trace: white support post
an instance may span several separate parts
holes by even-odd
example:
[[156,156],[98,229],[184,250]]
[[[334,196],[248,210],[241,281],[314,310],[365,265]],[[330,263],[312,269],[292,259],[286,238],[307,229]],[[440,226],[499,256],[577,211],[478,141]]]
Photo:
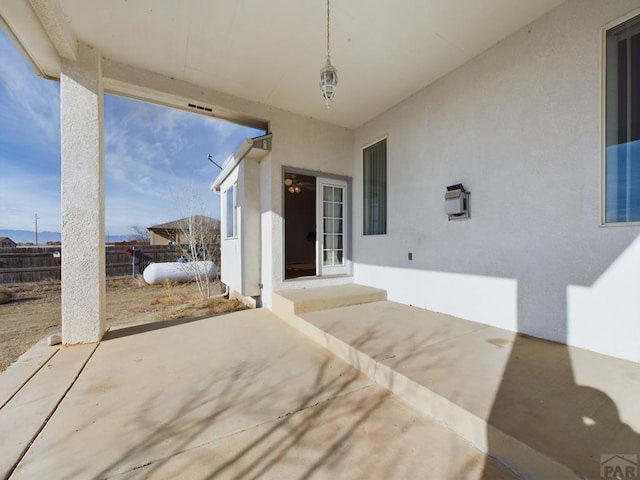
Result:
[[105,229],[104,198],[104,137],[103,108],[104,101],[100,52],[88,46],[79,44],[77,61],[63,60],[60,82],[61,122],[62,210],[62,338],[64,344],[90,343],[99,341],[105,332],[105,277],[106,271],[104,233]]

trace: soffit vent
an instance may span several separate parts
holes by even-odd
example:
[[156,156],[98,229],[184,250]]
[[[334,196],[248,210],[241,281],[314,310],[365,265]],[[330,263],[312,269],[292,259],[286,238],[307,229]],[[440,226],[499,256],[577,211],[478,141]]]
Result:
[[212,108],[207,107],[190,103],[191,104],[188,104],[189,107],[194,109],[207,112],[212,113]]

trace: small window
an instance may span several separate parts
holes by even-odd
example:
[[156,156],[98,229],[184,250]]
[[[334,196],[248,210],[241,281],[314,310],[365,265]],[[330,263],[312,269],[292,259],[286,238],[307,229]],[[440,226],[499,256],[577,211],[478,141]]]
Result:
[[606,36],[606,72],[605,113],[606,117],[605,134],[606,145],[605,158],[605,223],[640,222],[640,15],[607,31]]
[[387,210],[387,142],[386,139],[368,147],[363,150],[363,235],[373,235],[386,234]]
[[237,189],[237,184],[235,184],[227,190],[226,189],[225,195],[225,199],[226,207],[225,211],[226,221],[226,238],[232,238],[237,236]]

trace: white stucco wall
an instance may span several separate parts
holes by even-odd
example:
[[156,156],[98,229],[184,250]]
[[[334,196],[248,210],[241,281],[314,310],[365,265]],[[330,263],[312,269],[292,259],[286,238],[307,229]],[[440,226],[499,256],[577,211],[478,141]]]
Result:
[[351,277],[306,280],[298,281],[284,281],[283,276],[284,255],[283,246],[284,231],[283,224],[283,167],[300,168],[317,172],[350,177],[352,173],[353,131],[333,125],[281,111],[274,111],[269,126],[273,136],[272,153],[261,162],[262,238],[262,276],[264,285],[262,299],[264,307],[271,307],[271,292],[278,289],[340,284],[353,281]]
[[[233,292],[245,296],[259,296],[261,292],[260,285],[261,281],[260,210],[260,194],[259,161],[245,158],[233,169],[221,185],[220,191],[221,199],[221,230],[222,234],[221,247],[221,279]],[[237,187],[236,235],[230,238],[226,237],[228,220],[226,191],[234,185]]]
[[258,160],[244,159],[240,165],[240,175],[242,180],[239,184],[239,200],[241,200],[239,215],[242,255],[242,294],[246,296],[257,296],[261,295],[260,285],[261,281],[261,246],[260,242],[261,236],[260,230],[261,226],[260,169]]
[[[240,241],[241,233],[240,225],[236,226],[236,236],[227,238],[227,229],[228,219],[226,215],[227,202],[226,191],[238,182],[240,168],[239,164],[229,175],[222,184],[220,190],[221,199],[220,203],[221,207],[221,279],[230,289],[233,292],[241,293],[242,289],[242,246]],[[238,207],[237,219],[241,219],[241,209]],[[238,195],[238,201],[242,198]]]
[[[388,298],[640,362],[640,297],[636,294],[640,261],[637,227],[600,227],[602,28],[640,6],[640,1],[571,0],[354,132],[354,281],[388,289]],[[388,235],[362,237],[362,170],[361,148],[382,137],[388,137]],[[445,186],[462,182],[471,193],[471,220],[449,222],[444,212]]]

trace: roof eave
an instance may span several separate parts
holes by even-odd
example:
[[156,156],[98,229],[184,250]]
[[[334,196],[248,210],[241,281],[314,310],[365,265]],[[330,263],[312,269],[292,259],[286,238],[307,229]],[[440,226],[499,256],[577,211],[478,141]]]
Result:
[[12,43],[35,73],[43,78],[53,80],[59,80],[61,67],[61,58],[57,51],[54,44],[28,1],[22,0],[0,2],[0,27],[6,34]]
[[251,157],[259,161],[271,150],[271,144],[272,134],[270,133],[265,135],[253,138],[246,138],[234,154],[229,157],[225,163],[223,168],[212,184],[210,188],[214,193],[219,193],[221,185],[228,177],[231,173],[244,158],[248,156],[252,149],[255,149],[263,151],[258,155]]

